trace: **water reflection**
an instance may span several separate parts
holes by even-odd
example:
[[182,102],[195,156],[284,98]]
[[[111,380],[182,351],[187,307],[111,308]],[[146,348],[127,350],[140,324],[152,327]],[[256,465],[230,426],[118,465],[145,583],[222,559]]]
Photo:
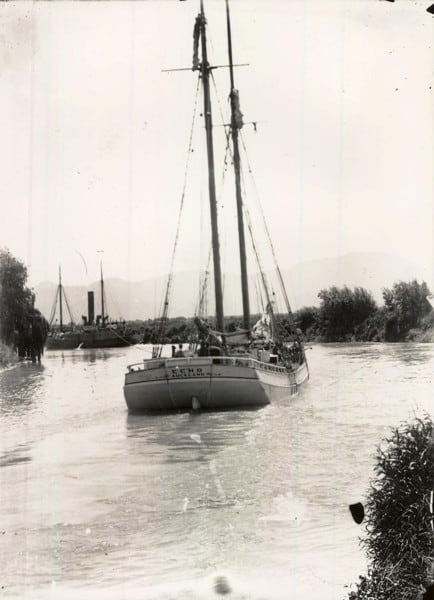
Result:
[[161,453],[167,462],[188,462],[204,458],[221,450],[244,442],[246,438],[264,417],[265,408],[250,411],[235,411],[168,414],[154,415],[127,415],[126,428],[127,437],[138,442],[132,447],[141,454],[148,454],[150,450],[154,453]]
[[50,362],[63,364],[81,362],[90,363],[95,363],[101,361],[106,361],[111,358],[122,356],[125,354],[120,351],[117,352],[113,349],[79,349],[56,351],[48,351],[46,354]]
[[359,364],[361,360],[371,361],[379,359],[383,361],[389,361],[394,362],[399,361],[405,364],[415,364],[427,362],[432,360],[434,356],[433,344],[427,343],[371,343],[325,344],[317,344],[316,348],[323,348],[330,356],[355,362]]
[[23,443],[19,444],[13,448],[0,454],[0,468],[14,465],[31,461],[31,458],[29,454],[30,450],[30,445]]
[[44,380],[44,366],[41,364],[25,363],[23,362],[15,367],[2,372],[0,378],[0,413],[13,413],[17,415],[21,414],[31,407],[34,402],[43,392]]
[[401,343],[399,344],[391,344],[387,346],[388,351],[386,355],[391,361],[398,361],[407,365],[414,365],[427,362],[432,361],[434,356],[433,349],[433,345],[425,343],[423,344],[407,344]]

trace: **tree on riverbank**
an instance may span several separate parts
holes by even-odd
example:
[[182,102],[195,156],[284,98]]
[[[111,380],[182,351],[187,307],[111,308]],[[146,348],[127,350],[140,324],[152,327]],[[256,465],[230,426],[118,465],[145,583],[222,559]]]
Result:
[[313,339],[319,335],[319,308],[312,306],[304,307],[300,309],[294,313],[294,320],[297,326],[308,339]]
[[434,583],[434,545],[433,518],[431,510],[434,470],[434,431],[433,422],[428,416],[403,425],[394,430],[390,438],[386,440],[386,447],[377,449],[376,478],[372,483],[366,506],[366,526],[367,536],[362,542],[367,554],[369,565],[367,576],[361,576],[356,590],[348,596],[353,600],[421,600],[425,589]]
[[294,312],[294,319],[297,326],[301,329],[308,339],[326,342],[357,341],[404,341],[413,329],[429,330],[433,326],[434,320],[431,307],[427,299],[430,292],[426,283],[414,280],[410,282],[399,282],[394,284],[392,288],[383,290],[384,306],[378,307],[370,292],[360,287],[351,289],[346,286],[339,288],[335,286],[320,291],[318,295],[321,301],[320,307],[306,307]]
[[392,288],[383,290],[383,296],[385,307],[387,311],[386,338],[389,341],[396,341],[401,339],[408,333],[411,328],[420,327],[423,318],[432,310],[427,298],[430,292],[425,282],[419,283],[415,280],[407,283],[403,282],[395,283]]
[[7,249],[0,249],[0,364],[6,365],[16,359],[14,352],[17,351],[20,358],[26,358],[40,361],[48,331],[48,323],[38,310],[34,306],[35,297],[31,290],[26,286],[27,278],[27,270],[24,264],[13,256]]
[[320,328],[326,341],[345,341],[348,335],[352,334],[357,326],[364,322],[367,318],[373,315],[377,310],[377,306],[370,292],[361,287],[357,287],[352,290],[346,286],[340,289],[334,286],[326,290],[321,290],[318,295],[321,300],[319,315]]
[[[347,286],[340,288],[335,286],[320,291],[318,295],[321,301],[320,307],[312,306],[304,307],[294,312],[293,317],[296,327],[300,329],[308,341],[335,342],[353,341],[357,342],[372,341],[388,341],[392,342],[421,339],[425,341],[434,341],[434,312],[426,298],[430,293],[426,283],[414,280],[409,282],[396,282],[391,289],[385,288],[383,292],[384,306],[378,306],[370,292],[362,287],[351,289]],[[166,325],[165,343],[180,343],[192,338],[196,330],[192,318],[176,317],[168,319]],[[146,343],[155,343],[160,325],[160,319],[139,322],[144,331],[142,340]],[[241,326],[241,319],[236,316],[225,317],[225,331],[234,331]],[[287,315],[276,315],[277,320],[284,326]],[[251,325],[257,321],[261,315],[251,315]],[[209,324],[215,328],[212,317]]]
[[27,278],[27,270],[24,264],[13,256],[7,249],[0,249],[0,341],[7,345],[11,345],[14,341],[14,332],[17,324],[22,323],[25,319],[29,309],[33,308],[34,296],[30,289],[26,286]]

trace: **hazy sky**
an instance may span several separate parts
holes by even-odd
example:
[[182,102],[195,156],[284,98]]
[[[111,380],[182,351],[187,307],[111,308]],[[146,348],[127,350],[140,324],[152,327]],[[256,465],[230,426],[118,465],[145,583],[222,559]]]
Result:
[[[1,201],[0,242],[28,265],[31,284],[55,279],[61,261],[66,285],[96,280],[100,250],[104,250],[105,276],[139,280],[167,272],[182,189],[197,77],[190,71],[163,73],[162,69],[191,67],[192,33],[199,0],[145,0],[141,2],[36,2],[0,3],[0,119]],[[334,2],[326,0],[233,0],[231,5],[235,61],[250,64],[235,70],[245,121],[258,121],[257,133],[250,124],[243,131],[258,189],[282,268],[306,260],[358,251],[385,251],[407,258],[427,271],[429,284],[434,284],[433,269],[433,18],[425,12],[426,2],[361,0]],[[227,64],[223,0],[206,0],[211,57],[215,64]],[[193,191],[188,215],[197,217],[183,230],[203,249],[204,209],[195,208]],[[215,71],[221,105],[227,122],[228,69]],[[179,268],[189,269],[198,248],[184,249]],[[217,183],[221,181],[221,155],[217,152]],[[215,124],[220,122],[218,101],[214,98]],[[199,196],[206,196],[206,179],[202,178]],[[217,144],[224,129],[216,126]]]

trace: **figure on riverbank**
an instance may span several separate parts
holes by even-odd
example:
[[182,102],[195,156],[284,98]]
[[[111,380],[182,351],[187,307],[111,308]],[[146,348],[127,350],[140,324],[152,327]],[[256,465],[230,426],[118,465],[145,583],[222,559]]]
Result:
[[16,324],[15,333],[15,347],[20,360],[30,359],[34,362],[40,363],[49,329],[49,325],[45,318],[41,315],[40,311],[31,307],[28,311],[25,319]]

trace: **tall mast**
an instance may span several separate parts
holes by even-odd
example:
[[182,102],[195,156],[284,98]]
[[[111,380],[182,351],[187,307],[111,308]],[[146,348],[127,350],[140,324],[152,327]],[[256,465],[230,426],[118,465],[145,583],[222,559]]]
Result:
[[58,286],[59,296],[59,307],[60,327],[60,331],[62,331],[63,327],[63,309],[62,292],[61,271],[61,267],[59,264],[59,282]]
[[214,275],[215,298],[216,308],[217,330],[224,332],[223,300],[219,242],[217,212],[217,205],[215,183],[214,156],[212,129],[212,121],[210,87],[209,80],[210,68],[207,57],[206,22],[203,4],[203,0],[200,1],[200,13],[198,17],[199,21],[202,55],[202,62],[200,66],[204,93],[204,112],[208,162],[208,176],[210,207],[211,221]]
[[103,278],[102,261],[100,263],[100,276],[101,300],[101,314],[102,324],[104,327],[104,321],[105,317],[104,310],[104,282]]
[[243,311],[243,327],[248,330],[250,329],[250,316],[249,297],[246,250],[243,213],[243,204],[241,186],[239,145],[238,138],[238,132],[243,125],[242,118],[242,114],[240,110],[238,90],[235,90],[234,79],[232,49],[231,28],[229,6],[229,1],[226,0],[227,33],[228,41],[228,48],[230,79],[231,122],[231,134],[233,145],[233,160],[235,176],[235,184],[238,224],[238,229],[240,260],[241,280]]

